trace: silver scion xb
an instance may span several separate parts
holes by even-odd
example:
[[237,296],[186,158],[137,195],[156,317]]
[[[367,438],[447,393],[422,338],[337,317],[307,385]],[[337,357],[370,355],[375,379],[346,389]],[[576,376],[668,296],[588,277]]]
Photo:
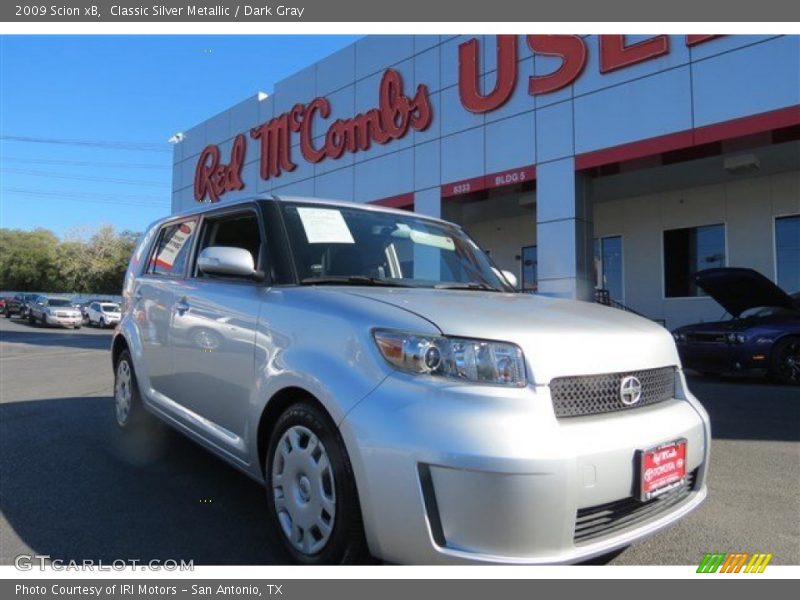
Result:
[[514,292],[512,274],[502,273],[457,225],[405,211],[339,202],[266,196],[170,216],[150,227],[135,250],[125,280],[121,323],[114,334],[115,411],[119,427],[136,439],[155,415],[265,485],[272,531],[294,561],[306,564],[352,562],[371,556],[394,563],[575,563],[617,550],[674,523],[698,506],[705,497],[710,438],[708,415],[688,389],[671,334],[657,324],[622,311],[593,304]]

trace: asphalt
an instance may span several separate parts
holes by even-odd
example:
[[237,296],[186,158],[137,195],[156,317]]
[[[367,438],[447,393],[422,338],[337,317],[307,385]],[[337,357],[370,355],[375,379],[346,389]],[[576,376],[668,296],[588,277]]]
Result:
[[[109,344],[111,331],[84,327],[78,331],[43,328],[0,317],[0,564],[12,564],[18,554],[42,554],[63,560],[170,559],[193,560],[195,564],[225,564],[238,565],[282,563],[286,558],[270,537],[262,487],[167,427],[156,431],[146,451],[125,446],[114,422]],[[670,565],[697,564],[706,552],[771,552],[774,564],[800,565],[800,390],[749,379],[691,379],[690,386],[712,416],[713,436],[709,499],[695,512],[676,525],[602,562],[614,565]]]

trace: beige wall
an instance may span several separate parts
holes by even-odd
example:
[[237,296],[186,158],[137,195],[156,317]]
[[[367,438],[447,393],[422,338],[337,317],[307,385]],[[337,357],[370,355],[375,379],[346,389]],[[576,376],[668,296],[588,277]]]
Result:
[[535,191],[513,193],[497,193],[487,200],[475,202],[446,201],[444,218],[460,224],[483,249],[489,250],[492,258],[499,268],[515,273],[521,282],[521,261],[515,257],[520,256],[522,246],[536,245],[536,226]]
[[663,298],[662,230],[719,223],[726,224],[727,265],[754,268],[771,278],[775,276],[774,255],[774,216],[800,213],[800,170],[783,173],[700,187],[595,204],[594,236],[623,235],[625,303],[652,318],[665,320],[670,328],[694,322],[718,319],[723,313],[722,308],[709,298]]
[[536,244],[536,228],[535,215],[532,210],[528,217],[496,219],[481,223],[474,223],[466,226],[467,231],[483,249],[490,250],[492,258],[499,268],[511,271],[521,280],[521,261],[515,258],[520,255],[522,247]]

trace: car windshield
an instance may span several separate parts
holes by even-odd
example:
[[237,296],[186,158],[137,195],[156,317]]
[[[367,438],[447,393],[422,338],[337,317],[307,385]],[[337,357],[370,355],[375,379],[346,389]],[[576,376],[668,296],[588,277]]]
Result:
[[117,304],[116,304],[105,303],[101,305],[101,308],[103,312],[119,312],[120,308]]
[[47,305],[53,307],[70,307],[72,306],[70,301],[65,299],[48,299]]
[[379,285],[508,291],[512,290],[499,275],[484,252],[457,227],[419,217],[411,213],[407,215],[355,208],[318,205],[284,204],[282,208],[291,245],[294,264],[302,284]]

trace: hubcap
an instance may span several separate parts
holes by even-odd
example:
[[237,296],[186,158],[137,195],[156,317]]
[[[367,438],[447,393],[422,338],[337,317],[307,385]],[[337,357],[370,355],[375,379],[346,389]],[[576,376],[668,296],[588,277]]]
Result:
[[272,490],[276,514],[283,533],[295,549],[306,555],[316,554],[325,547],[333,530],[336,511],[336,503],[333,471],[325,447],[316,435],[307,428],[297,425],[285,431],[278,442],[272,464]]
[[129,417],[131,405],[132,393],[131,387],[132,381],[130,366],[126,360],[121,360],[117,368],[115,387],[115,409],[117,422],[121,426],[125,426]]

